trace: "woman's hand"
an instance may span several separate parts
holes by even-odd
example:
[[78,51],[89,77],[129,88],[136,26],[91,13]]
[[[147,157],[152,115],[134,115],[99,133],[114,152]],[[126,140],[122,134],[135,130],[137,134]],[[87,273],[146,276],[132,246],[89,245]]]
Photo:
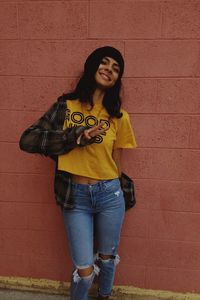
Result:
[[79,136],[77,140],[77,144],[79,145],[82,137],[83,137],[89,140],[90,139],[100,134],[102,134],[106,132],[109,128],[109,126],[105,126],[106,124],[105,122],[101,122],[99,125],[91,127],[92,128],[87,129]]

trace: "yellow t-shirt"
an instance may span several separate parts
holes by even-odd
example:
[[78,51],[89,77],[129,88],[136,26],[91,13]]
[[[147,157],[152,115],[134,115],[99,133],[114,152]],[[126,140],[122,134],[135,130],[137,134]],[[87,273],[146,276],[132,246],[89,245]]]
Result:
[[129,115],[125,110],[121,110],[123,115],[120,119],[116,118],[109,119],[109,115],[101,103],[97,103],[92,109],[87,104],[81,104],[79,100],[67,100],[67,105],[66,118],[64,124],[63,129],[79,125],[90,126],[98,125],[101,121],[106,121],[109,128],[105,133],[97,136],[95,142],[93,144],[82,147],[78,147],[67,153],[58,157],[58,169],[74,174],[92,178],[99,180],[104,180],[113,179],[118,177],[118,172],[117,167],[112,157],[112,150],[118,148],[133,148],[137,147],[133,131],[130,122]]

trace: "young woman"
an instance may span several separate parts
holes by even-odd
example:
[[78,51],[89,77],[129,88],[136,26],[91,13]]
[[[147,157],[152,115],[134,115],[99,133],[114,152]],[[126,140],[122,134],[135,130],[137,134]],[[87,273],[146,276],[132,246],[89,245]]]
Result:
[[[124,70],[124,60],[120,52],[115,48],[107,46],[97,49],[89,55],[85,63],[83,74],[73,92],[59,97],[57,102],[35,123],[24,132],[20,140],[20,149],[32,153],[41,153],[56,160],[55,193],[57,203],[61,205],[66,229],[70,245],[72,258],[75,268],[72,276],[71,287],[71,300],[87,300],[89,288],[91,287],[94,277],[98,274],[98,299],[109,299],[112,289],[116,265],[120,261],[117,252],[119,243],[121,227],[123,222],[125,209],[123,194],[119,180],[121,172],[120,160],[122,148],[136,148],[136,143],[127,112],[121,108],[120,92],[122,75]],[[93,253],[95,246],[97,253],[95,258]]]

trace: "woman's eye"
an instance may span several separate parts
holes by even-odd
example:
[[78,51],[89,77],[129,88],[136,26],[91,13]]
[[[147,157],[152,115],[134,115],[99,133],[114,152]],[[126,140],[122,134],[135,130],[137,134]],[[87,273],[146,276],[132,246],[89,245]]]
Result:
[[114,70],[117,74],[118,73],[120,72],[119,68],[114,68]]

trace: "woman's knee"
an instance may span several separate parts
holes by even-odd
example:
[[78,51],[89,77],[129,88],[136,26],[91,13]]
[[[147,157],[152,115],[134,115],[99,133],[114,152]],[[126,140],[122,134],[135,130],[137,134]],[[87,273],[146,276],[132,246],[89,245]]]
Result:
[[91,265],[93,266],[85,267],[77,267],[75,271],[73,273],[73,278],[75,282],[76,282],[82,279],[90,280],[90,279],[95,277],[96,274],[98,277],[99,271],[99,267],[95,264]]
[[108,260],[111,259],[116,257],[112,255],[105,255],[100,253],[99,256],[102,260]]
[[120,260],[120,258],[118,254],[114,255],[110,254],[112,255],[107,255],[99,253],[97,255],[97,260],[101,260],[103,264],[104,263],[108,263],[112,261],[113,261],[113,262],[115,266],[119,264]]
[[85,268],[76,268],[78,269],[78,273],[80,277],[85,277],[89,276],[93,273],[94,267],[92,266]]

